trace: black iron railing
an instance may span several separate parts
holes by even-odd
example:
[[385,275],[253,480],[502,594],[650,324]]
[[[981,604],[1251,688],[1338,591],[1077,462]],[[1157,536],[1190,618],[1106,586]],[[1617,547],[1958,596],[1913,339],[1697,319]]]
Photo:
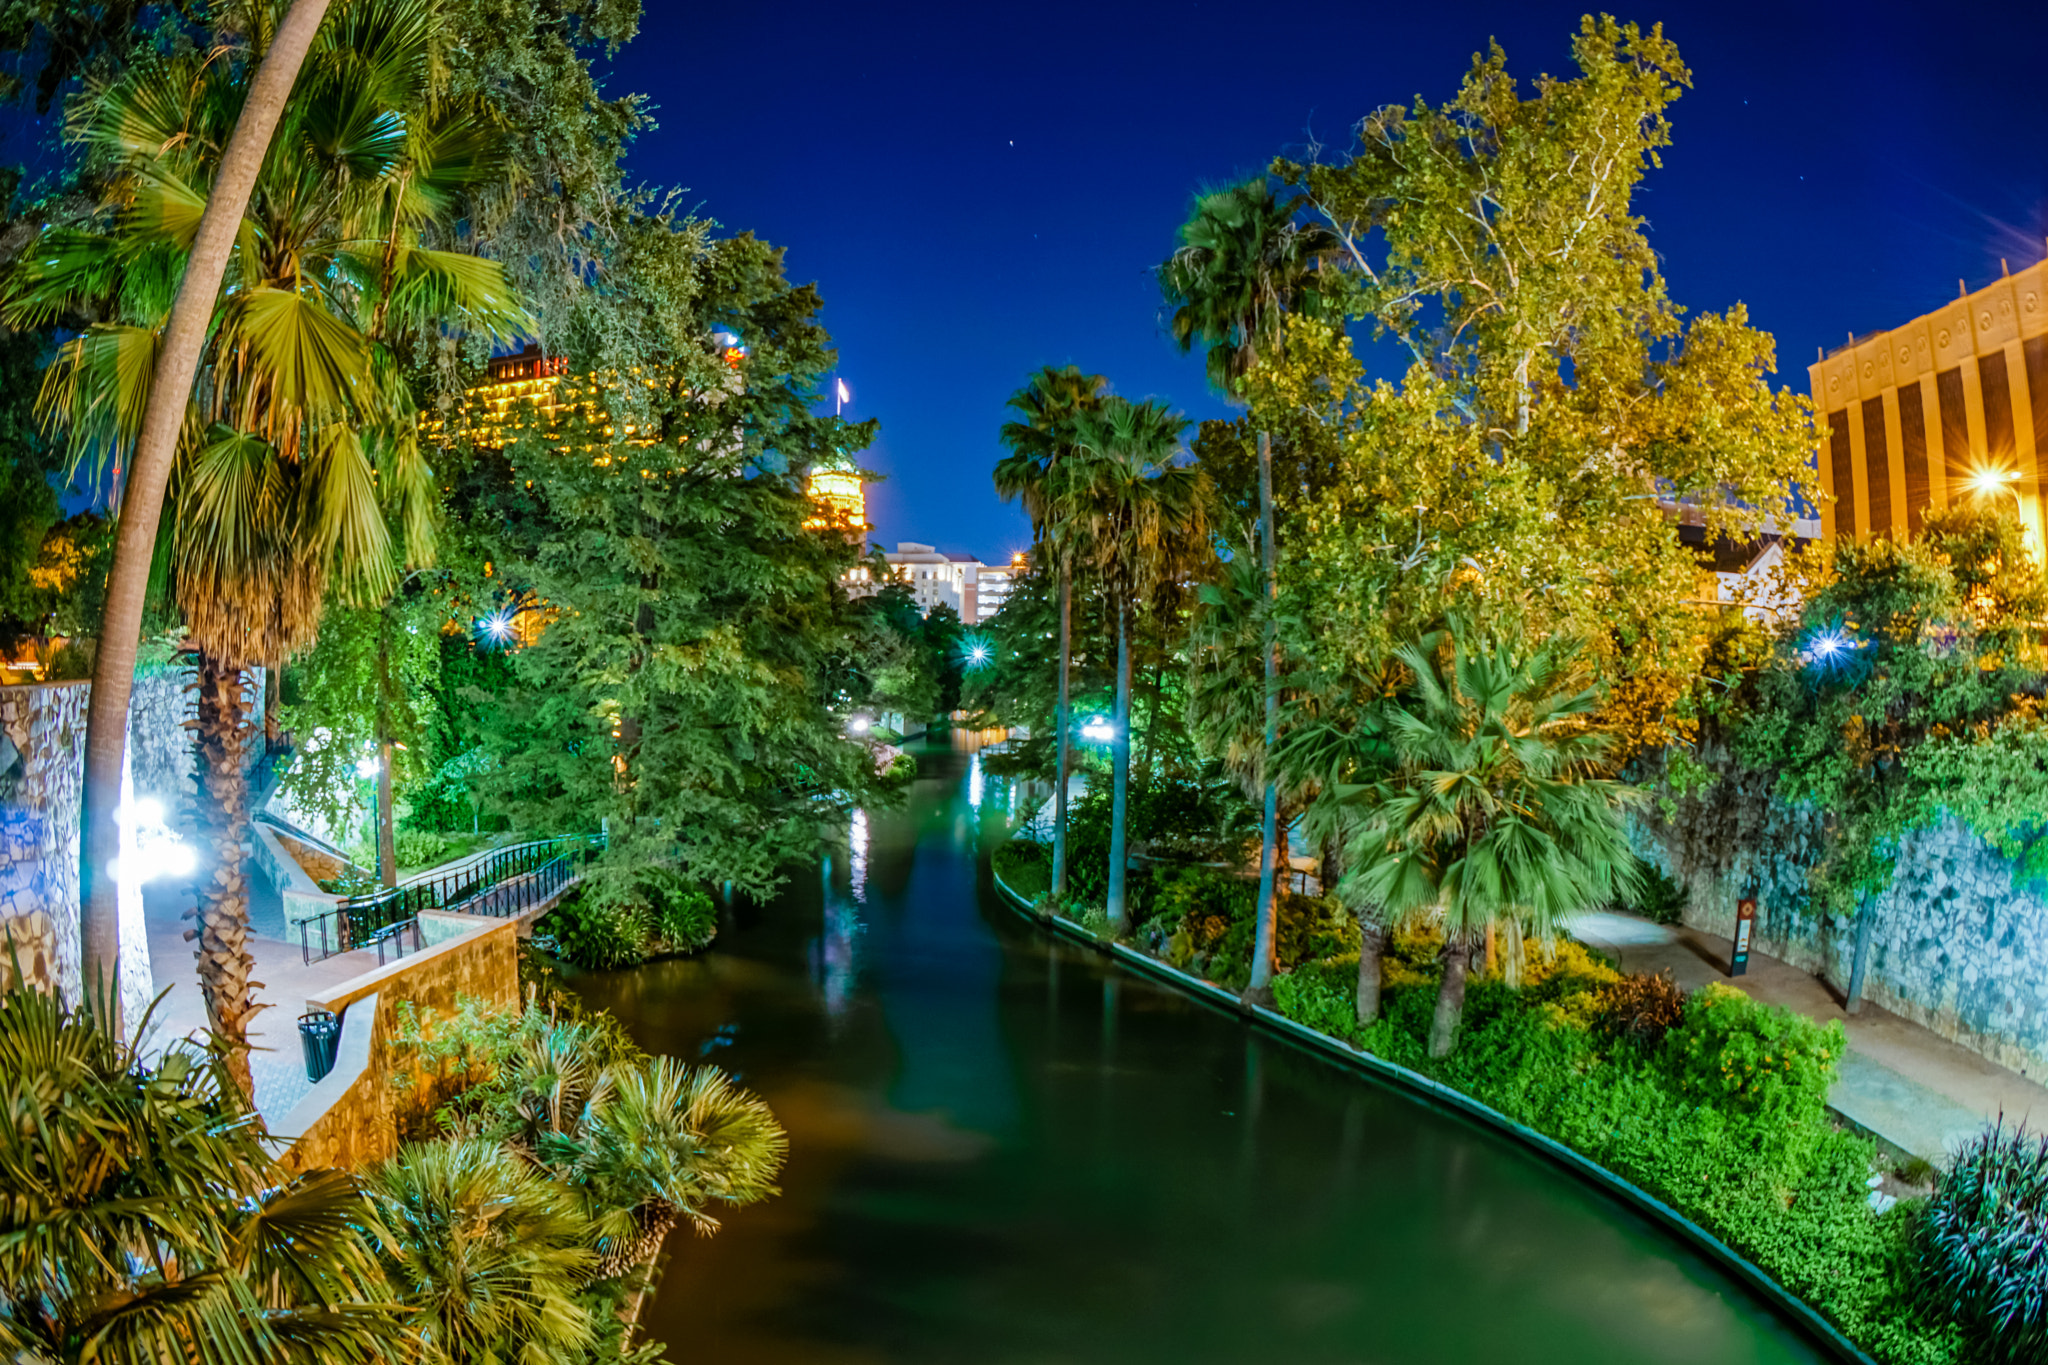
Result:
[[333,909],[300,922],[303,958],[308,964],[342,952],[376,946],[381,966],[387,946],[403,956],[407,938],[416,952],[420,945],[418,917],[422,910],[438,910],[503,918],[516,916],[551,899],[581,876],[583,864],[604,845],[602,835],[537,841],[496,850],[455,867],[420,876],[398,886],[341,900]]

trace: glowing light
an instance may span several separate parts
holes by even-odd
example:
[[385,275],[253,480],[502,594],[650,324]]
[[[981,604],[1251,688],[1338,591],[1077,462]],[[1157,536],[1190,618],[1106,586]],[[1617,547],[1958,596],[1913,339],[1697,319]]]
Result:
[[1082,726],[1081,733],[1084,738],[1097,743],[1105,743],[1113,741],[1116,737],[1116,729],[1111,723],[1099,716],[1095,716]]
[[963,638],[960,645],[961,655],[967,667],[971,670],[977,670],[987,666],[993,659],[995,651],[989,641],[979,634],[970,634]]
[[869,718],[863,715],[856,715],[848,720],[848,729],[854,734],[859,735],[867,733],[871,725]]
[[112,869],[118,879],[128,879],[137,887],[162,876],[180,877],[189,875],[197,866],[194,851],[183,843],[179,834],[165,825],[163,805],[152,797],[123,802],[116,810],[115,817],[122,833],[120,858],[115,859]]
[[362,759],[355,765],[358,776],[365,779],[375,778],[379,774],[381,767],[380,759],[375,756],[370,756]]
[[513,633],[513,625],[510,614],[504,611],[499,611],[486,618],[483,624],[485,632],[495,640],[502,641],[510,638]]

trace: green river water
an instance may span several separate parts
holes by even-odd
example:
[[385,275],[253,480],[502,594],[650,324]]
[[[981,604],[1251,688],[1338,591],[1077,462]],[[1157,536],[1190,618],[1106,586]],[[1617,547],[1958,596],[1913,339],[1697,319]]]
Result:
[[1734,1365],[1822,1358],[1764,1304],[1640,1216],[1506,1141],[1323,1062],[1046,935],[1003,906],[990,883],[985,851],[1007,825],[1007,795],[961,740],[927,750],[905,808],[855,817],[848,844],[766,906],[736,911],[707,955],[573,979],[588,1001],[616,1012],[647,1049],[724,1066],[771,1102],[792,1140],[780,1198],[730,1213],[715,1239],[679,1234],[644,1325],[679,1365],[1087,1365],[1112,1362],[1379,1365],[1437,1362]]

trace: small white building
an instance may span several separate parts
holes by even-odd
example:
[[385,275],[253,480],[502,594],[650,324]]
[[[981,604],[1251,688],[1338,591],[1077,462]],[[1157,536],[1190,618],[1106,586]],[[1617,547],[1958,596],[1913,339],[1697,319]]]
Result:
[[991,620],[1007,600],[1018,578],[1028,570],[1028,559],[1022,551],[1014,553],[1008,565],[980,565],[978,573],[978,614],[970,623],[979,625]]
[[938,551],[932,545],[913,542],[899,542],[895,550],[884,555],[898,579],[908,585],[921,612],[928,614],[933,608],[943,603],[953,608],[963,622],[974,623],[979,620],[979,574],[983,566],[971,555]]

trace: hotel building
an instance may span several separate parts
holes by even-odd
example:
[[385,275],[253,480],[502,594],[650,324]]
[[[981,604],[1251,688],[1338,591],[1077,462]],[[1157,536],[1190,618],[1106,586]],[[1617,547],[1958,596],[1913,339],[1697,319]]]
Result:
[[1899,327],[1853,340],[1810,366],[1811,393],[1826,430],[1819,461],[1820,485],[1835,498],[1822,514],[1824,535],[1856,538],[1917,533],[1925,512],[1971,498],[2012,498],[2036,555],[2045,544],[2040,477],[2048,462],[2048,262],[2044,260]]

